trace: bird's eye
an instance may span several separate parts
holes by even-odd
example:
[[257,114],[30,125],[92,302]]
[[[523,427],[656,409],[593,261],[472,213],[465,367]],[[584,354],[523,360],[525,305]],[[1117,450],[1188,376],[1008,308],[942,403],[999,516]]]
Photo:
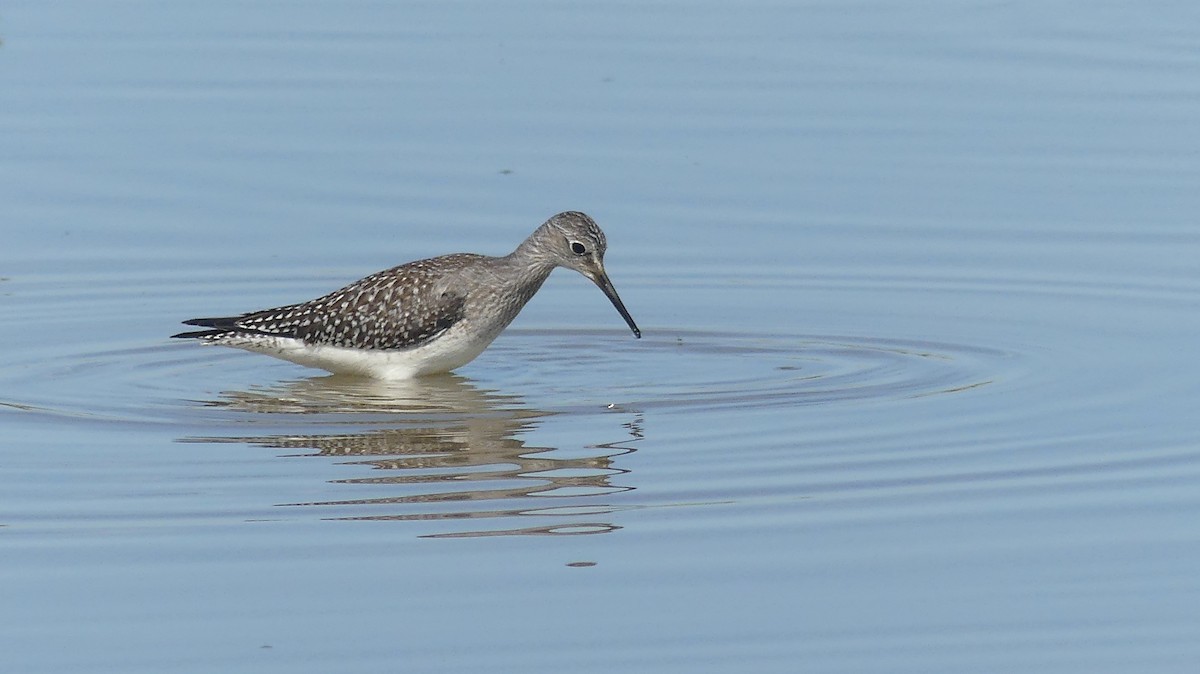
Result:
[[583,255],[587,253],[587,249],[585,245],[579,242],[575,241],[576,242],[571,242],[570,246],[573,253],[577,255]]

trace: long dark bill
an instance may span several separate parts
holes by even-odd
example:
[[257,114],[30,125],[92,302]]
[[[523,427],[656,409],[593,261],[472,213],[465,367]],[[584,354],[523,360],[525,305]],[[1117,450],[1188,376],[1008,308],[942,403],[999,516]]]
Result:
[[592,279],[610,300],[637,338],[641,338],[641,332],[619,297],[615,288],[605,273],[600,273],[597,277]]

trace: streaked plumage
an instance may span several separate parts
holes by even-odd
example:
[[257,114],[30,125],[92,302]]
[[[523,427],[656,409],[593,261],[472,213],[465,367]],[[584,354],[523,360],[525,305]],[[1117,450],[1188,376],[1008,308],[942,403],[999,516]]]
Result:
[[322,297],[307,302],[228,317],[190,319],[185,324],[206,328],[173,335],[262,353],[334,372],[345,372],[385,378],[402,378],[452,370],[477,357],[511,322],[557,266],[575,269],[601,287],[638,338],[641,334],[604,272],[605,235],[590,217],[580,212],[563,212],[549,219],[508,256],[494,257],[471,254],[453,254],[408,263],[372,275]]

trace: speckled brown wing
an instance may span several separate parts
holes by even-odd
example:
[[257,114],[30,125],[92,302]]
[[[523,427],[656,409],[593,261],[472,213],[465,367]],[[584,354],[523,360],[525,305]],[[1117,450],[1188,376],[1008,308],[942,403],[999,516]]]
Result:
[[311,301],[229,317],[192,319],[184,323],[209,328],[205,330],[181,333],[173,337],[214,340],[241,335],[261,335],[299,339],[306,343],[375,350],[404,349],[420,346],[438,337],[462,318],[466,297],[445,282],[448,273],[461,266],[465,259],[478,256],[459,254],[410,263],[373,274],[337,291]]

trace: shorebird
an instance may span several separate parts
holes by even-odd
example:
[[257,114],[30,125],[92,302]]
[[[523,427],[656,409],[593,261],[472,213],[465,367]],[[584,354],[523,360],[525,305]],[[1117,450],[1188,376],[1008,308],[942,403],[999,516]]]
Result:
[[206,328],[172,335],[264,354],[332,372],[364,375],[384,379],[400,379],[450,371],[472,361],[508,326],[556,267],[572,268],[595,283],[604,292],[638,339],[642,334],[619,297],[603,266],[607,238],[594,221],[584,213],[570,211],[556,214],[539,227],[509,255],[498,257],[459,253],[410,262],[370,275],[341,289],[309,301],[234,316],[190,319],[183,324]]

